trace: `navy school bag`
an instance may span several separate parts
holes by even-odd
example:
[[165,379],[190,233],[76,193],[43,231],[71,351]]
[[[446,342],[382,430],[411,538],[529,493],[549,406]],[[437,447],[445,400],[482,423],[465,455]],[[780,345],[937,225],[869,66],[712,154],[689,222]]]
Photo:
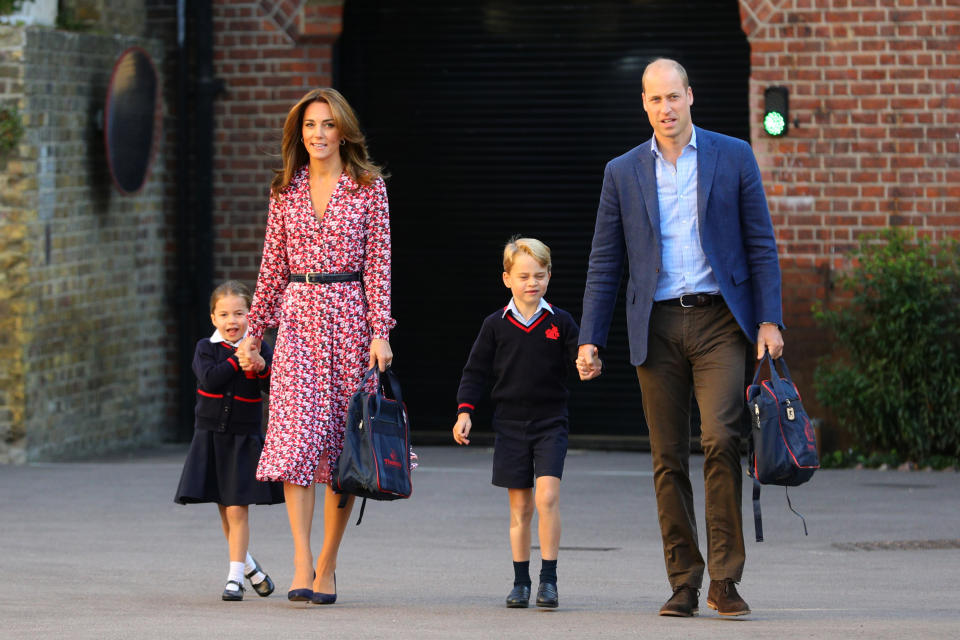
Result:
[[[352,396],[348,407],[342,450],[335,467],[331,484],[334,491],[343,495],[338,506],[345,507],[348,494],[364,498],[357,523],[361,522],[367,498],[382,501],[409,498],[412,492],[409,423],[397,376],[389,369],[382,374],[374,366],[364,376],[357,391]],[[375,375],[377,380],[376,390],[372,392],[366,390]],[[385,396],[386,383],[389,387],[392,397]]]
[[[808,481],[819,466],[815,434],[809,418],[803,407],[798,389],[791,379],[785,360],[781,357],[775,361],[766,353],[746,391],[746,399],[751,418],[751,434],[748,440],[748,474],[754,479],[753,502],[756,540],[761,543],[763,536],[759,498],[761,485],[798,486]],[[787,493],[787,503],[791,511],[801,518],[806,536],[807,530],[803,516],[794,510]],[[770,377],[761,381],[760,376],[765,364],[769,367]],[[777,370],[778,363],[782,368],[782,376]]]

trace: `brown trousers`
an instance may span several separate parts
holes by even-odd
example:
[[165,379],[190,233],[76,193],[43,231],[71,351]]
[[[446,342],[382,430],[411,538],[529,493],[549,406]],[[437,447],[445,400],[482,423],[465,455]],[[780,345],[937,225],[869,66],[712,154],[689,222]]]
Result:
[[744,404],[744,372],[748,342],[728,308],[723,304],[708,307],[686,308],[655,304],[652,311],[647,360],[636,369],[643,397],[643,407],[649,430],[654,472],[654,480],[667,574],[672,588],[687,584],[700,589],[703,580],[704,562],[699,547],[691,481],[689,475],[691,390],[695,395],[701,413],[707,554],[710,579],[740,581],[745,561],[745,550],[742,527],[742,474],[739,451],[741,418]]

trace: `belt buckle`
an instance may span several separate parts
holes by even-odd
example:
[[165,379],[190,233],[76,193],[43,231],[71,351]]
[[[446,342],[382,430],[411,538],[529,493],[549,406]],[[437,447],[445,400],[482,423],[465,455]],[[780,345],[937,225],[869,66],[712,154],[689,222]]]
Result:
[[[306,283],[313,284],[321,284],[320,276],[323,274],[319,272],[309,272],[305,274]],[[314,276],[317,280],[313,280]]]
[[692,304],[685,304],[684,299],[684,298],[688,296],[693,296],[695,299],[697,294],[682,294],[679,299],[681,308],[692,308],[696,305]]

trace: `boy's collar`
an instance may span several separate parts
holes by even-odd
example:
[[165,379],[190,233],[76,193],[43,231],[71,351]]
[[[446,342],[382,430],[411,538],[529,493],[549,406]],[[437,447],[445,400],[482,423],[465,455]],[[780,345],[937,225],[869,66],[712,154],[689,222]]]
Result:
[[220,333],[218,329],[215,330],[210,338],[210,343],[216,343],[223,342],[232,346],[235,347],[246,337],[247,333],[246,330],[240,341],[235,342],[231,342],[225,339]]
[[[508,311],[513,313],[517,318],[523,320],[523,316],[515,304],[515,300],[511,297],[510,301],[503,311],[501,318],[505,317],[505,316]],[[537,315],[540,310],[545,310],[553,314],[555,314],[551,306],[546,302],[544,298],[540,298],[538,307],[531,316],[531,318]]]

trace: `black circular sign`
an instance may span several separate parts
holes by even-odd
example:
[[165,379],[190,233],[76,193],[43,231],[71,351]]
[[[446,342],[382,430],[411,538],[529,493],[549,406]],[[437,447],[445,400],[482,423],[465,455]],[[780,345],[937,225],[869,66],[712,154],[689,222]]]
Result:
[[153,158],[155,135],[159,118],[158,99],[158,77],[154,66],[147,52],[139,47],[131,47],[121,54],[114,67],[107,93],[104,117],[104,126],[107,160],[112,179],[120,191],[126,194],[136,193],[143,186]]

